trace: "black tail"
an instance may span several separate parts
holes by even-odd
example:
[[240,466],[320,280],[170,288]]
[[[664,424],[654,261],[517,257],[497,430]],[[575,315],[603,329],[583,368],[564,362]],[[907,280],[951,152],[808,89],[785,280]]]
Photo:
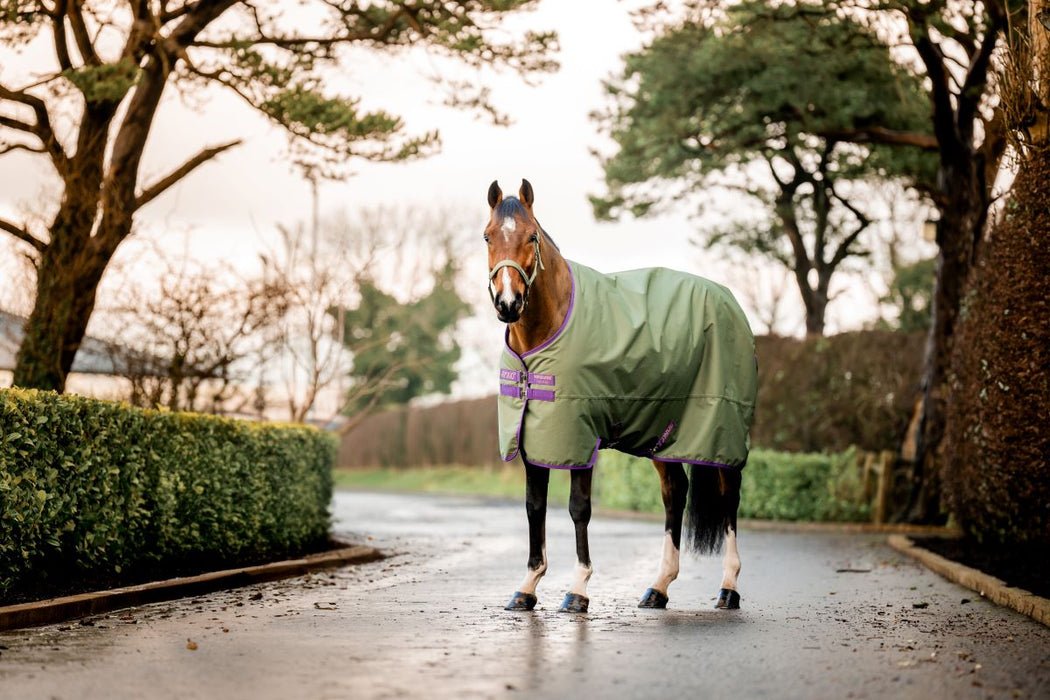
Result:
[[687,509],[687,542],[696,554],[713,554],[721,549],[728,527],[736,528],[740,494],[741,472],[736,468],[722,468],[694,465],[689,470],[689,493]]

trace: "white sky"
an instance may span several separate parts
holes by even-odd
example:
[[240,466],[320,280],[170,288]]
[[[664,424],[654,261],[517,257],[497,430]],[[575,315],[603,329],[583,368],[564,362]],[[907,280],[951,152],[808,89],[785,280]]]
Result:
[[[537,216],[568,257],[604,271],[656,265],[689,270],[735,287],[745,283],[768,288],[767,269],[735,273],[727,264],[689,243],[697,228],[684,211],[650,220],[596,223],[586,195],[601,192],[602,169],[590,150],[610,148],[587,115],[605,104],[601,80],[620,70],[622,53],[638,48],[644,39],[632,25],[626,3],[604,0],[544,1],[537,10],[513,21],[512,27],[554,28],[559,34],[561,71],[540,78],[538,87],[528,87],[512,72],[483,76],[493,90],[493,101],[515,120],[510,127],[494,127],[464,112],[441,106],[442,97],[424,76],[448,68],[415,51],[383,56],[353,50],[332,85],[364,98],[365,107],[382,108],[402,116],[411,134],[439,128],[444,146],[437,156],[406,164],[354,163],[355,175],[344,182],[325,184],[321,189],[321,213],[381,204],[409,207],[453,206],[473,225],[462,233],[473,253],[463,267],[477,281],[474,299],[481,315],[463,329],[467,347],[457,393],[468,395],[489,392],[501,338],[501,326],[487,307],[485,256],[480,234],[487,212],[486,189],[497,178],[506,194],[516,193],[523,176],[535,186]],[[236,266],[251,265],[276,225],[308,220],[311,206],[309,185],[289,167],[285,157],[286,137],[233,96],[217,92],[188,104],[170,91],[157,119],[144,161],[142,182],[149,182],[205,147],[241,137],[246,143],[208,163],[142,210],[139,227],[151,238],[163,240],[172,230],[180,252],[187,247],[195,256]],[[0,215],[18,220],[56,194],[45,167],[21,153],[0,157]],[[855,283],[828,311],[831,331],[858,327],[874,315],[871,293]],[[43,41],[19,57],[0,51],[0,78],[18,86],[51,58],[49,47]],[[799,332],[797,311],[781,331]],[[797,290],[789,286],[787,306],[798,307]]]

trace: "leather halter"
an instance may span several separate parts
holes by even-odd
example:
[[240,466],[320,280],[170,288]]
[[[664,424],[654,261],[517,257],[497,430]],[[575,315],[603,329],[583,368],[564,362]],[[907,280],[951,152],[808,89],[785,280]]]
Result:
[[487,285],[493,304],[495,304],[495,296],[492,283],[497,273],[504,267],[510,267],[518,271],[521,275],[525,283],[525,293],[523,299],[522,313],[528,308],[529,294],[531,286],[535,279],[539,270],[545,270],[540,253],[539,233],[534,240],[536,262],[530,276],[521,265],[512,259],[505,259],[497,262],[489,272],[489,284]]

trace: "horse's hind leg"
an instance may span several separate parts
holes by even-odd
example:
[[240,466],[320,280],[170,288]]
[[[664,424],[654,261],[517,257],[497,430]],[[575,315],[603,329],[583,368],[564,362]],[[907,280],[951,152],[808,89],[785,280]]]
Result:
[[586,595],[586,588],[593,571],[589,553],[588,535],[587,531],[592,509],[591,502],[592,468],[572,470],[571,477],[569,511],[575,527],[577,560],[572,587],[566,595],[560,610],[562,612],[587,612],[590,600]]
[[727,521],[723,562],[723,576],[719,594],[715,608],[736,609],[740,607],[740,596],[737,590],[737,578],[742,567],[737,547],[737,513],[739,502],[741,475],[739,470],[725,470],[720,473],[720,484],[727,513]]
[[537,600],[535,593],[538,582],[546,572],[547,562],[545,547],[545,523],[549,478],[549,469],[531,465],[526,462],[526,510],[529,529],[530,551],[527,565],[528,569],[524,580],[504,609],[509,610],[531,610],[535,607]]
[[645,593],[639,604],[640,608],[665,608],[668,601],[668,588],[671,582],[678,577],[683,520],[688,490],[688,478],[681,463],[666,463],[653,460],[661,481],[661,492],[665,510],[665,534],[660,568],[656,581]]
[[723,562],[723,576],[718,599],[715,608],[721,608],[734,609],[739,608],[740,598],[737,588],[737,580],[741,567],[736,540],[736,529],[735,523],[727,529]]

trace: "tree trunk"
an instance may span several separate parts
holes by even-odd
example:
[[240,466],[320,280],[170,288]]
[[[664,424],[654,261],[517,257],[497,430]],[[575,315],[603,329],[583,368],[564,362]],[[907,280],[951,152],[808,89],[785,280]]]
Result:
[[[95,303],[97,287],[116,249],[131,231],[135,203],[139,161],[172,62],[152,59],[143,70],[115,140],[110,138],[111,123],[124,96],[86,105],[80,122],[77,150],[64,181],[63,201],[50,228],[50,241],[42,252],[37,273],[37,294],[34,308],[26,325],[24,339],[17,356],[13,385],[63,392],[75,356],[84,337]],[[111,141],[109,172],[105,170],[105,153]]]
[[925,354],[923,376],[921,382],[923,393],[922,417],[913,475],[913,485],[908,519],[913,522],[941,522],[944,518],[941,509],[941,487],[945,466],[943,462],[944,447],[946,382],[952,350],[952,343],[967,279],[984,229],[989,203],[989,191],[984,180],[984,159],[981,154],[961,154],[946,167],[942,165],[941,180],[947,205],[941,208],[942,217],[937,226],[937,241],[939,252],[936,267],[936,282],[932,308],[932,318]]
[[96,290],[108,260],[87,249],[67,249],[52,244],[43,254],[40,262],[35,306],[25,326],[25,335],[17,356],[13,384],[20,387],[63,391],[76,354],[84,337],[95,304]]
[[100,208],[106,135],[116,107],[99,108],[88,105],[83,111],[76,153],[64,180],[63,200],[50,228],[50,242],[41,253],[37,270],[37,288],[35,306],[26,324],[24,338],[17,355],[13,378],[13,385],[29,388],[62,391],[95,304],[95,290],[109,259],[98,256],[97,241],[90,236]]
[[809,293],[806,305],[806,332],[807,336],[818,336],[824,334],[826,308],[828,301],[826,294],[822,295],[819,290]]

